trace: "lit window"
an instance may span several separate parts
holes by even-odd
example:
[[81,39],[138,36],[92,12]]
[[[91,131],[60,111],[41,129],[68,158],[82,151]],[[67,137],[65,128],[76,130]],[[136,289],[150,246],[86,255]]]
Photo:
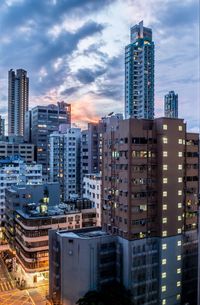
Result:
[[168,138],[167,137],[163,137],[163,143],[166,144],[168,143]]
[[179,300],[180,300],[181,297],[180,294],[177,294],[176,299]]
[[177,244],[177,246],[181,246],[182,242],[181,244],[181,241],[178,241]]
[[166,285],[162,286],[161,290],[162,288],[162,292],[165,292],[166,290],[166,286],[164,286]]
[[177,231],[178,234],[181,234],[182,230],[181,228],[178,228]]
[[180,124],[178,127],[179,132],[180,131],[184,130],[183,129],[183,128]]
[[179,164],[178,166],[178,170],[182,170],[182,164]]
[[162,278],[166,278],[166,272],[163,272],[162,274]]
[[177,270],[177,274],[180,274],[181,272],[181,268],[178,268]]
[[166,305],[166,299],[163,299],[162,301],[162,305]]
[[179,222],[180,221],[182,220],[182,216],[179,216],[177,217]]
[[[166,259],[162,259],[162,265],[166,265],[167,261]],[[178,259],[177,258],[177,260],[178,260]]]
[[181,286],[181,282],[179,280],[177,283],[177,287],[180,287]]
[[163,165],[163,170],[168,170],[168,165],[166,164]]
[[183,155],[183,153],[182,152],[178,152],[178,157],[182,157]]
[[163,130],[167,130],[167,125],[165,124],[163,124]]
[[163,157],[167,157],[168,156],[168,152],[167,151],[163,151]]
[[166,250],[167,248],[167,244],[162,244],[162,250]]
[[167,197],[167,191],[163,191],[163,197]]
[[166,237],[167,235],[167,231],[163,231],[162,234],[163,237]]
[[167,223],[167,218],[163,218],[162,221],[162,223]]
[[178,195],[181,196],[182,194],[182,190],[178,190]]
[[178,255],[177,257],[177,261],[180,261],[181,259],[181,255]]
[[182,139],[178,139],[178,144],[183,144],[183,140]]
[[168,178],[163,178],[163,184],[167,184],[168,182]]
[[167,204],[163,204],[163,210],[167,210]]
[[182,177],[178,177],[178,182],[181,183],[182,181]]
[[182,203],[178,203],[178,208],[182,208]]

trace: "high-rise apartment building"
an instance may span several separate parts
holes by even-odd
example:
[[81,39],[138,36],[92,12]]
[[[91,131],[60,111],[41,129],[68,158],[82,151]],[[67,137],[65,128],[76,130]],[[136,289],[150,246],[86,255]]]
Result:
[[88,174],[92,174],[99,173],[100,171],[100,160],[99,156],[100,152],[100,127],[99,123],[88,123],[88,129],[81,132],[81,181],[83,182],[84,175]]
[[[197,205],[198,183],[198,134],[187,133],[184,121],[180,119],[159,118],[154,120],[142,120],[132,119],[121,121],[115,126],[108,126],[103,136],[102,196],[103,206],[103,229],[113,234],[119,236],[124,253],[130,250],[131,259],[127,259],[127,265],[122,274],[124,284],[128,289],[132,289],[134,304],[149,304],[153,302],[157,304],[181,304],[181,298],[184,302],[195,301],[195,292],[197,285],[197,270],[194,269],[197,243]],[[130,268],[133,273],[129,273]]]
[[59,125],[64,124],[71,124],[71,105],[66,103],[62,101],[57,103],[57,105],[52,104],[47,106],[37,106],[33,108],[28,112],[26,114],[26,127],[25,140],[32,143],[36,145],[36,159],[38,163],[43,165],[43,174],[45,175],[49,174],[49,164],[48,160],[49,156],[49,147],[48,149],[49,141],[49,135],[55,131],[59,131]]
[[154,43],[152,39],[152,30],[143,26],[143,21],[139,23],[139,25],[132,26],[131,31],[130,44],[126,46],[125,51],[125,118],[134,117],[132,118],[137,118],[154,119]]
[[29,101],[29,79],[27,76],[27,71],[26,71],[22,69],[17,69],[15,73],[15,71],[11,69],[8,73],[8,135],[22,135],[22,137],[24,133],[25,115],[26,111],[28,111]]
[[4,136],[5,134],[5,119],[1,117],[3,116],[0,115],[0,136]]
[[173,91],[169,91],[169,93],[165,95],[164,100],[164,105],[165,117],[174,118],[178,118],[178,94],[174,94],[176,93]]
[[60,186],[61,194],[61,198],[66,201],[67,200],[74,195],[79,196],[80,194],[80,146],[81,130],[78,128],[72,128],[69,126],[64,133],[55,132],[50,135],[50,141],[49,139],[50,146],[49,151],[50,149],[49,161],[50,159],[50,181],[55,182],[59,182]]
[[[122,120],[115,118],[108,118],[104,123],[102,138],[102,222],[103,232],[95,232],[95,230],[76,232],[60,232],[52,237],[51,246],[59,254],[55,256],[52,251],[50,272],[53,276],[50,280],[50,295],[57,298],[62,304],[75,304],[79,297],[84,295],[88,290],[99,289],[103,284],[112,280],[120,281],[127,289],[131,290],[134,304],[177,305],[188,303],[196,304],[197,296],[197,205],[198,183],[198,157],[199,145],[198,134],[187,132],[186,125],[182,119],[160,118],[153,120],[134,119]],[[86,280],[72,290],[70,279],[76,277],[77,273]],[[60,274],[57,282],[53,274]],[[90,255],[90,264],[84,259]],[[107,261],[107,267],[102,264]],[[78,248],[80,252],[74,250]],[[53,269],[58,266],[57,270]]]

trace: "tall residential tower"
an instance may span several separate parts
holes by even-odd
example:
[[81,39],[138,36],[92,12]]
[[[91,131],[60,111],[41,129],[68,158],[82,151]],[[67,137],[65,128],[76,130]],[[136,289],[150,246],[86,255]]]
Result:
[[174,94],[176,93],[173,91],[169,91],[169,93],[165,95],[164,99],[164,103],[165,117],[174,118],[178,118],[178,94]]
[[24,128],[25,112],[28,111],[29,97],[29,79],[27,76],[27,71],[26,71],[22,69],[18,69],[16,72],[11,69],[8,73],[8,134],[11,135],[22,135],[23,137],[24,132]]
[[125,117],[127,118],[131,117],[136,118],[154,119],[154,43],[152,40],[152,30],[143,26],[143,20],[137,25],[136,25],[131,28],[131,35],[130,44],[126,46],[125,51]]

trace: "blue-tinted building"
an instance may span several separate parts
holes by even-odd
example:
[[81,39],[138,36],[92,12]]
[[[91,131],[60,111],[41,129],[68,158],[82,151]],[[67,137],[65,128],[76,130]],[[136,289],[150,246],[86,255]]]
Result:
[[143,26],[143,20],[137,25],[133,26],[131,29],[131,35],[130,44],[126,46],[125,51],[125,117],[127,118],[131,117],[138,118],[154,119],[154,43],[152,40],[152,30]]
[[176,93],[173,91],[169,91],[169,93],[165,95],[164,100],[165,117],[174,118],[178,118],[178,94],[174,94]]

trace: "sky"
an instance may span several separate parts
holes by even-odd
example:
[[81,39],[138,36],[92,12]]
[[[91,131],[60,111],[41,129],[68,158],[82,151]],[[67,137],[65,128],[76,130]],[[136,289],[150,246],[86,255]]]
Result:
[[29,104],[30,108],[36,105],[47,105],[63,100],[72,104],[72,120],[82,127],[89,122],[93,122],[113,111],[117,113],[124,111],[124,49],[130,40],[130,27],[144,20],[144,26],[152,28],[155,45],[155,111],[156,117],[163,115],[163,98],[168,91],[173,90],[179,95],[179,117],[184,118],[190,131],[198,131],[200,118],[199,65],[199,0],[53,0],[0,0],[0,114],[7,119],[7,80],[8,70],[22,68],[28,71],[30,82],[30,91]]

